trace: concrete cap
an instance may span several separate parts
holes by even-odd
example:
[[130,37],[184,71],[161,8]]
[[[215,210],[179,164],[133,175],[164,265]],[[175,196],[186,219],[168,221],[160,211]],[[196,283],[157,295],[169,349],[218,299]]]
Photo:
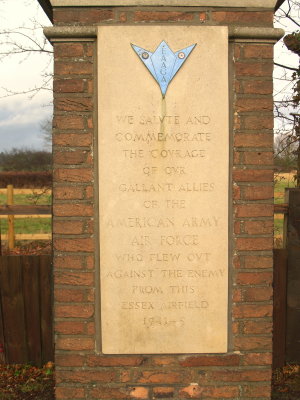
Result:
[[134,6],[182,6],[193,7],[197,6],[214,7],[240,7],[245,8],[249,7],[260,8],[269,8],[274,9],[278,0],[208,0],[139,0],[50,0],[50,2],[53,7],[68,6]]

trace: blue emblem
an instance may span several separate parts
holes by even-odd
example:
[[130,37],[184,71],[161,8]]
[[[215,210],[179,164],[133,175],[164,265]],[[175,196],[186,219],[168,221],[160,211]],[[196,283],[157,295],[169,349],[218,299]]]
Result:
[[178,51],[174,53],[165,41],[162,41],[155,51],[151,52],[138,46],[131,44],[133,49],[150,72],[159,85],[162,93],[162,96],[165,97],[167,90],[169,84],[175,75],[184,63],[196,45],[196,43],[184,49]]

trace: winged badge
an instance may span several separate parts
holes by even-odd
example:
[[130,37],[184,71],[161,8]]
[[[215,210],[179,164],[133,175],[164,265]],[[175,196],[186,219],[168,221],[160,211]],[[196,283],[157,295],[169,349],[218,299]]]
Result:
[[195,48],[196,44],[191,45],[185,48],[174,53],[165,41],[162,41],[159,45],[154,52],[152,52],[136,45],[132,44],[131,45],[133,49],[147,68],[159,85],[160,87],[163,98],[165,97],[168,87],[171,81],[175,75],[182,66],[194,48]]

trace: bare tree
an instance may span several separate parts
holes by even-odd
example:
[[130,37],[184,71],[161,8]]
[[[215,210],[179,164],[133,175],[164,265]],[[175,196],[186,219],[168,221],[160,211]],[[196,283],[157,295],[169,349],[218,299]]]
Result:
[[42,139],[43,139],[45,149],[48,151],[51,151],[52,147],[52,122],[50,118],[46,118],[48,119],[43,120],[40,125]]
[[296,163],[297,171],[297,185],[300,186],[300,148],[299,125],[300,119],[296,117],[299,113],[300,93],[300,74],[299,63],[300,37],[299,33],[300,23],[300,0],[286,0],[277,12],[274,20],[286,30],[287,34],[284,38],[281,45],[298,55],[294,59],[294,64],[288,64],[274,60],[276,68],[274,73],[275,83],[275,87],[279,88],[275,93],[275,156],[279,162],[284,160],[291,161],[290,165],[295,166],[294,158],[298,158],[298,163]]
[[[22,25],[16,26],[12,28],[6,28],[4,23],[4,28],[0,29],[0,62],[4,62],[9,58],[13,58],[17,64],[21,64],[27,61],[34,54],[38,54],[43,55],[44,65],[37,80],[38,83],[32,87],[29,87],[24,90],[20,91],[7,87],[2,87],[3,93],[0,98],[12,96],[18,94],[27,94],[31,97],[43,90],[52,91],[52,64],[53,54],[52,47],[43,34],[43,26],[34,18],[25,21]],[[34,0],[26,0],[25,5],[39,8],[38,2]],[[0,0],[0,17],[1,15],[1,10],[4,10],[10,0]]]

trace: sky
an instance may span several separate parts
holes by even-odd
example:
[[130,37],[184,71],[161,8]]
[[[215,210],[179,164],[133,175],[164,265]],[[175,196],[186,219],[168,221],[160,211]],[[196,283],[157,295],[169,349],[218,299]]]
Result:
[[[14,93],[26,91],[42,85],[43,80],[42,75],[52,73],[52,60],[48,53],[14,55],[7,57],[0,56],[0,152],[10,150],[14,148],[29,148],[40,149],[45,147],[42,136],[40,125],[47,119],[52,119],[52,95],[51,90],[41,90],[32,97],[33,93],[8,96],[6,89]],[[23,34],[27,35],[40,43],[45,41],[41,27],[52,25],[36,0],[0,0],[0,33],[6,30],[12,30],[19,33],[11,36],[12,40],[25,45],[30,45],[30,40],[26,39]],[[299,57],[287,50],[281,40],[275,47],[275,61],[294,67],[298,65]],[[280,93],[279,97],[292,90],[292,84],[282,80],[283,74],[282,69],[277,68],[274,73],[275,94]],[[0,53],[12,48],[4,45],[6,35],[0,34]],[[284,28],[288,32],[296,29],[295,25],[285,20]],[[46,50],[51,50],[51,46],[47,41]],[[38,29],[31,29],[38,24]],[[283,24],[275,24],[280,28]],[[48,87],[51,89],[51,81]]]
[[[8,151],[13,148],[25,148],[42,149],[44,145],[40,124],[52,115],[52,90],[41,90],[32,97],[33,92],[29,94],[23,94],[10,96],[5,89],[16,93],[20,93],[41,86],[43,80],[40,75],[52,72],[52,61],[49,53],[45,54],[38,53],[29,55],[27,54],[6,56],[0,55],[0,151]],[[41,27],[33,31],[32,27],[38,23],[43,26],[50,26],[51,23],[39,5],[37,0],[0,0],[0,33],[8,30],[15,30],[18,34],[11,35],[11,39],[25,46],[31,45],[29,40],[25,38],[24,34],[41,43],[45,41]],[[11,46],[5,45],[5,36],[3,32],[0,36],[0,53],[11,50]],[[48,42],[47,49],[51,51],[52,47]]]

